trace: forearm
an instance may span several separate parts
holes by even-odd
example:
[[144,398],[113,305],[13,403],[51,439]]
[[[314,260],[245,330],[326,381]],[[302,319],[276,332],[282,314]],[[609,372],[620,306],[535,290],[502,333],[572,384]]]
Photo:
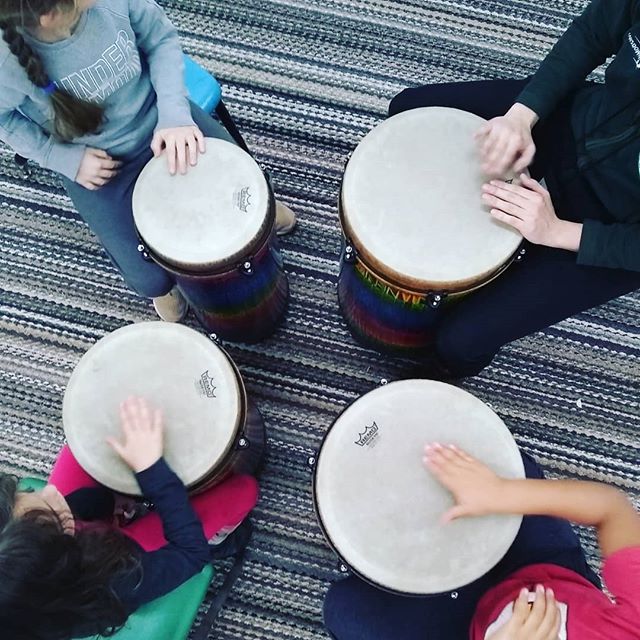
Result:
[[186,550],[207,548],[207,541],[203,532],[202,526],[188,500],[186,489],[180,480],[168,466],[163,458],[145,470],[135,474],[144,496],[152,500],[162,521],[164,536],[168,542]]
[[530,129],[538,122],[539,118],[537,113],[529,107],[521,103],[515,102],[505,115],[511,119],[516,120],[522,123]]
[[76,177],[86,146],[70,143],[62,143],[55,140],[38,125],[26,118],[17,111],[0,112],[0,139],[7,144],[17,153],[35,162],[45,168],[58,172],[72,180]]
[[529,106],[539,114],[541,118],[545,118],[559,102],[580,86],[589,73],[617,51],[621,44],[623,35],[631,26],[631,6],[636,0],[626,0],[613,3],[608,0],[593,0],[581,15],[575,19],[542,62],[537,72],[517,100]]
[[161,8],[151,0],[130,0],[130,20],[137,37],[137,45],[144,53],[148,61],[151,82],[157,95],[158,117],[157,129],[180,126],[193,125],[184,78],[184,70],[183,55],[177,31]]
[[602,552],[607,556],[620,548],[640,544],[640,517],[631,503],[622,492],[606,484],[594,482],[567,480],[516,480],[504,479],[501,484],[501,489],[496,498],[492,511],[498,513],[533,515],[544,515],[562,518],[581,525],[597,527]]

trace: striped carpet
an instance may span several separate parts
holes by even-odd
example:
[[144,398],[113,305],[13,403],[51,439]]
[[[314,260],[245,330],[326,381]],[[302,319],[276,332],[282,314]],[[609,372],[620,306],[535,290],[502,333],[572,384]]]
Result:
[[[291,286],[291,304],[286,322],[273,338],[255,346],[228,346],[268,424],[270,447],[247,567],[211,636],[221,640],[324,639],[320,614],[323,595],[330,581],[338,577],[336,561],[324,543],[313,514],[307,460],[340,410],[383,378],[395,379],[406,365],[355,345],[338,313],[335,289],[340,245],[335,204],[345,155],[384,114],[389,98],[406,85],[441,81],[526,75],[531,70],[585,1],[555,0],[173,0],[164,4],[179,29],[186,49],[222,80],[226,101],[252,147],[272,172],[278,195],[298,212],[301,225],[283,245]],[[12,164],[9,150],[0,149],[0,194],[2,295],[0,323],[1,437],[0,468],[23,474],[46,474],[62,441],[61,403],[66,381],[82,353],[98,338],[127,323],[155,318],[150,305],[127,290],[74,212],[54,176],[39,170],[28,180]],[[640,297],[636,294],[615,301],[506,347],[489,369],[461,385],[494,406],[526,450],[534,454],[553,475],[606,480],[640,497],[640,421],[638,371],[640,364]],[[584,535],[592,561],[598,563],[592,535]]]

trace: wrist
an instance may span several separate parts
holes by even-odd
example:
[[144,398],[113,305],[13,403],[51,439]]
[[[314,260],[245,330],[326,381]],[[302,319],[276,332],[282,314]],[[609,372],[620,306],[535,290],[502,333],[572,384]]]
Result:
[[582,223],[577,223],[564,220],[558,219],[557,224],[550,240],[548,246],[569,251],[578,252],[580,245],[583,226]]
[[514,481],[504,478],[498,476],[492,484],[485,492],[486,501],[479,515],[487,515],[501,513],[512,513],[509,509],[505,509],[507,496],[511,500],[510,496],[513,490],[511,483]]
[[505,115],[509,118],[527,126],[530,130],[538,122],[539,118],[535,111],[521,103],[514,103]]
[[134,462],[132,462],[131,468],[134,473],[140,473],[149,469],[155,465],[162,456],[152,458],[150,457],[145,459],[137,460]]
[[139,474],[148,471],[157,465],[157,463],[163,458],[160,456],[151,461],[149,458],[145,461],[136,461],[136,463],[131,465],[131,468],[134,474]]

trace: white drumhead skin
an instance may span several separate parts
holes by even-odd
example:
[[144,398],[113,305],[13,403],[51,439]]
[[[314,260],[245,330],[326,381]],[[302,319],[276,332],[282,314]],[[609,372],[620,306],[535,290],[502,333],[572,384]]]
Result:
[[243,395],[231,364],[221,350],[202,334],[181,325],[157,321],[139,323],[123,327],[101,339],[83,355],[72,374],[65,392],[63,404],[63,421],[66,438],[73,454],[84,469],[102,484],[122,493],[137,495],[140,490],[132,472],[104,440],[108,436],[120,437],[119,404],[129,396],[141,396],[163,411],[164,435],[164,455],[169,465],[187,486],[206,475],[228,450],[238,429]]
[[206,154],[199,155],[197,166],[188,168],[187,174],[170,176],[165,155],[153,159],[145,166],[136,183],[133,195],[133,208],[135,224],[141,236],[152,251],[170,264],[195,270],[223,264],[238,257],[261,233],[268,217],[269,191],[263,174],[253,158],[236,145],[219,139],[206,138]]
[[377,263],[382,270],[408,286],[446,287],[457,282],[472,282],[493,272],[514,253],[523,237],[516,230],[492,219],[481,199],[481,187],[488,179],[481,171],[474,135],[485,121],[476,115],[451,108],[431,107],[411,110],[394,116],[378,125],[359,143],[346,167],[342,189],[343,215],[347,234],[358,249]]
[[456,589],[480,577],[496,565],[515,539],[523,517],[498,515],[459,519],[446,525],[439,524],[440,516],[454,504],[453,498],[422,464],[424,444],[431,442],[454,444],[478,458],[504,477],[524,478],[524,467],[515,441],[500,418],[480,400],[456,387],[428,380],[408,380],[392,383],[373,390],[353,403],[334,423],[323,442],[315,468],[315,497],[318,514],[330,541],[341,557],[360,575],[383,588],[408,594],[425,595]]

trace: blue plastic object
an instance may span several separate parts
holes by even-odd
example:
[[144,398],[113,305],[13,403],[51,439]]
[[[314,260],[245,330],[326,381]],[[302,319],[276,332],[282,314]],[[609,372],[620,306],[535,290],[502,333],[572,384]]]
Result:
[[212,113],[217,106],[221,99],[221,88],[218,82],[213,76],[190,57],[184,53],[184,73],[185,83],[191,100],[207,113]]

